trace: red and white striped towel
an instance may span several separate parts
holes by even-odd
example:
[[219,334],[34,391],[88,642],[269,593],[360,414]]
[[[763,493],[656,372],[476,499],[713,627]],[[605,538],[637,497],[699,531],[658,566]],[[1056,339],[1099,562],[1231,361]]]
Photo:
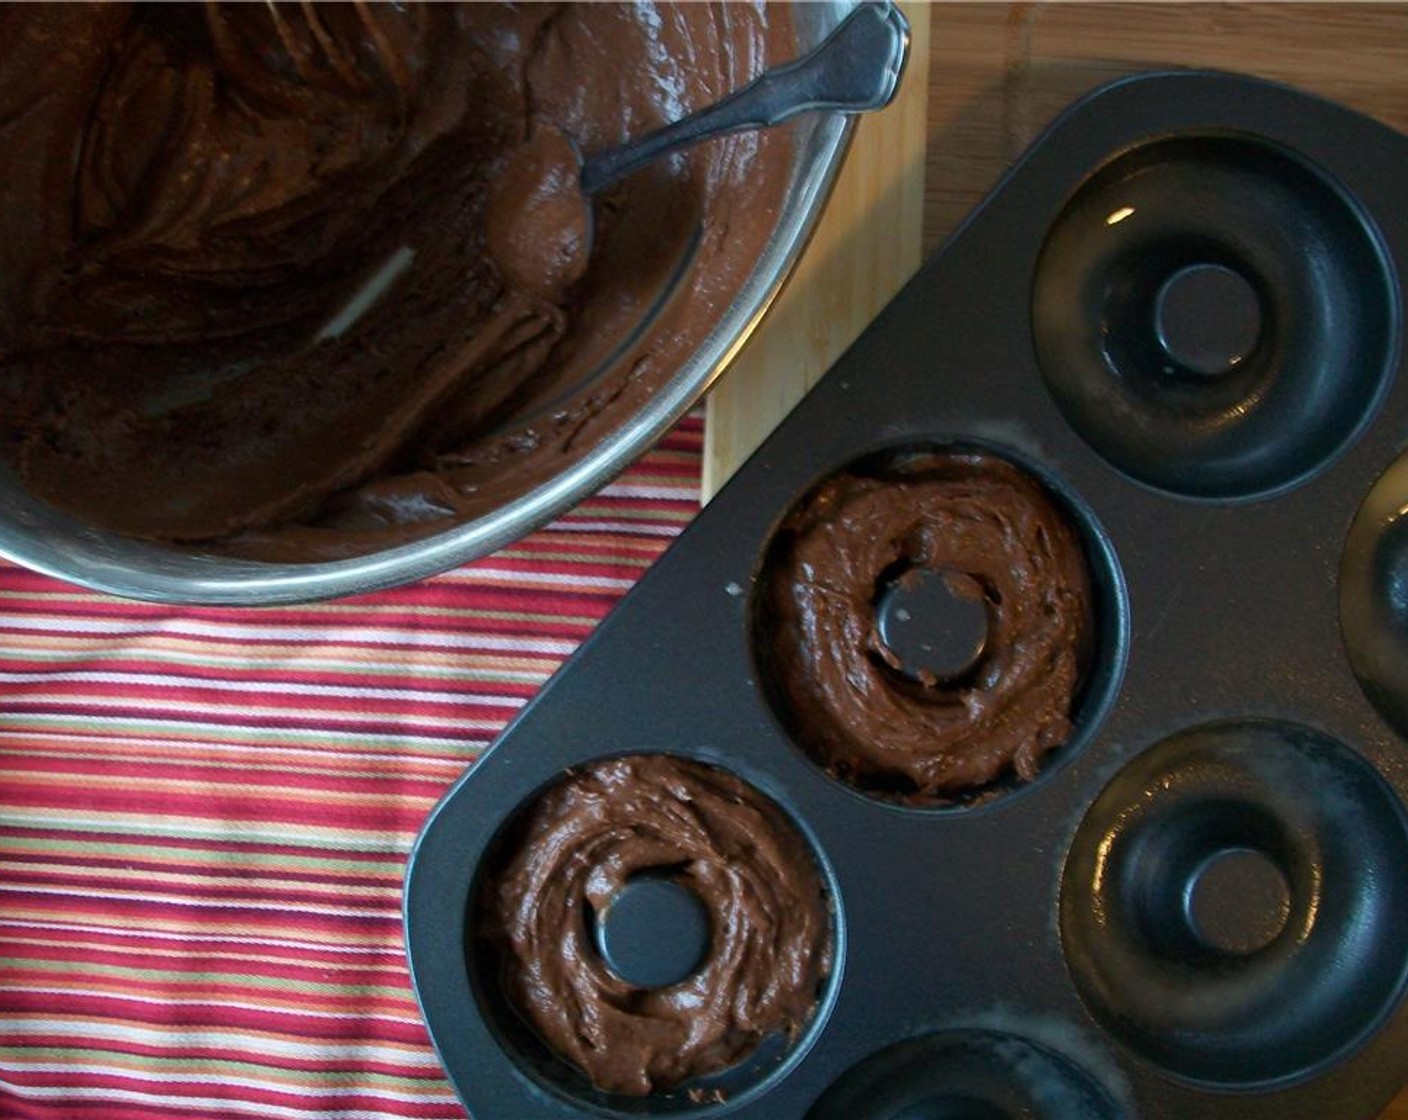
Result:
[[312,606],[250,610],[162,607],[121,601],[0,564],[0,1120],[226,1120],[372,1120],[464,1117],[433,1055],[410,988],[402,944],[400,897],[405,857],[430,807],[698,511],[702,420],[694,414],[621,479],[551,526],[488,558],[407,588]]

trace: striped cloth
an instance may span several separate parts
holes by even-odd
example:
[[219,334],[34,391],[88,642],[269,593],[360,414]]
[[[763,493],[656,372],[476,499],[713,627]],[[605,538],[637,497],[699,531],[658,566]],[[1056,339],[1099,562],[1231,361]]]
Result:
[[702,427],[696,413],[620,480],[545,530],[475,564],[407,588],[320,605],[259,610],[178,609],[124,602],[0,564],[0,1120],[122,1120],[463,1118],[432,1051],[410,988],[402,944],[400,901],[405,858],[428,809],[697,512]]

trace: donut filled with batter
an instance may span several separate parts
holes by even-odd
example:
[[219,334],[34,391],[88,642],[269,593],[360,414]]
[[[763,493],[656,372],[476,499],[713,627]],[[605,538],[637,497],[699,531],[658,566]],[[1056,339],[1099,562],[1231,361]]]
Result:
[[[1080,539],[1059,505],[1032,476],[995,454],[973,450],[906,453],[836,474],[811,491],[786,517],[768,551],[758,590],[755,631],[764,674],[782,718],[806,750],[833,775],[874,794],[922,804],[968,800],[1001,778],[1032,779],[1046,754],[1066,742],[1073,730],[1072,713],[1091,659],[1094,626],[1090,575]],[[910,671],[882,638],[877,606],[892,581],[938,572],[955,594],[981,600],[987,616],[987,637],[977,661],[954,680]]]
[[[830,901],[820,872],[802,836],[774,802],[734,775],[694,761],[668,755],[636,755],[598,762],[575,771],[539,796],[511,830],[477,893],[475,933],[495,964],[508,1002],[554,1052],[583,1071],[603,1091],[641,1096],[725,1069],[746,1057],[769,1034],[798,1035],[811,1017],[833,960]],[[614,972],[595,946],[592,930],[630,879],[665,874],[697,897],[709,916],[709,947],[695,972],[676,984],[653,989],[633,985]]]

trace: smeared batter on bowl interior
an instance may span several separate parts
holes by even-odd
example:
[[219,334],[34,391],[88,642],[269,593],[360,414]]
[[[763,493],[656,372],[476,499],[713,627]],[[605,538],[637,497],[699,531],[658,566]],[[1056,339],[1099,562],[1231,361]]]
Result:
[[[1090,577],[1078,535],[1041,484],[1003,458],[980,452],[910,454],[873,471],[835,474],[807,496],[782,523],[763,572],[756,637],[782,712],[804,746],[829,772],[864,789],[917,802],[948,800],[971,794],[1010,772],[1026,781],[1035,776],[1045,754],[1067,741],[1072,731],[1072,709],[1091,657],[1093,621]],[[955,680],[940,680],[903,666],[881,637],[876,608],[888,581],[919,571],[940,572],[963,594],[982,597],[988,620],[987,640],[977,663]]]
[[[580,201],[534,189],[517,154],[556,133],[583,152],[608,147],[722,96],[794,51],[786,10],[751,4],[210,4],[0,4],[0,453],[34,493],[87,523],[132,536],[271,560],[320,560],[378,549],[480,516],[557,475],[637,412],[708,333],[749,275],[772,228],[789,178],[786,131],[740,133],[647,168],[596,202],[589,244]],[[665,291],[673,294],[641,338],[635,335]],[[576,174],[564,166],[551,182],[574,188]],[[550,158],[574,158],[565,142]]]
[[[501,961],[509,1001],[558,1054],[584,1071],[595,1085],[610,1092],[642,1095],[724,1069],[748,1055],[767,1034],[799,1032],[812,1014],[832,961],[831,917],[821,875],[802,837],[773,802],[730,773],[677,757],[647,754],[592,764],[551,787],[532,805],[479,892],[478,933]],[[710,918],[710,946],[694,974],[667,988],[640,988],[613,973],[594,945],[591,928],[630,879],[643,873],[666,874],[699,897]]]

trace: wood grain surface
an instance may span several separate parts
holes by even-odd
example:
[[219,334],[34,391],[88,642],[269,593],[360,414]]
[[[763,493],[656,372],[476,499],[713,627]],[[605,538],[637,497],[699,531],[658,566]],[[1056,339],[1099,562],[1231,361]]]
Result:
[[861,117],[845,164],[807,251],[775,305],[708,398],[702,492],[710,497],[855,338],[918,267],[923,257],[922,231],[925,218],[927,81],[931,8],[923,4],[901,3],[911,25],[911,52],[898,96],[884,111]]
[[1204,67],[1237,71],[1279,81],[1325,96],[1408,132],[1408,3],[1037,3],[1015,4],[951,3],[931,8],[924,253],[932,251],[996,182],[1001,173],[1068,103],[1100,84],[1134,72],[1165,67]]
[[[1067,103],[1105,81],[1143,70],[1172,67],[1205,67],[1251,73],[1321,94],[1408,133],[1408,3],[952,3],[903,5],[917,28],[916,47],[927,52],[927,67],[912,59],[900,100],[884,113],[863,122],[845,172],[806,260],[758,335],[710,396],[706,453],[706,493],[712,493],[766,435],[927,255],[943,241],[1021,152]],[[1407,1090],[1389,1105],[1380,1120],[1408,1120]],[[920,205],[913,200],[917,182],[922,183]]]

